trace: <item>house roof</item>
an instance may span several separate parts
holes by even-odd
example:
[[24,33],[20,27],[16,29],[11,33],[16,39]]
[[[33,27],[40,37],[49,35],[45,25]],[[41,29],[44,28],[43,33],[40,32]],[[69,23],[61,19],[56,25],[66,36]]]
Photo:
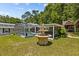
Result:
[[75,21],[75,24],[79,23],[79,19]]
[[56,23],[51,23],[53,24],[43,24],[46,26],[55,26],[62,27],[64,26]]
[[5,25],[14,25],[16,24],[6,23],[0,23],[0,24]]
[[18,27],[17,26],[21,27],[25,27],[24,26],[28,28],[31,27],[39,27],[39,25],[38,24],[30,23],[18,23],[14,26]]
[[27,23],[27,25],[36,26],[38,26],[38,24],[31,23]]
[[15,24],[7,23],[0,23],[0,28],[14,28]]
[[63,21],[63,25],[74,25],[74,22],[71,20],[66,20],[68,21]]

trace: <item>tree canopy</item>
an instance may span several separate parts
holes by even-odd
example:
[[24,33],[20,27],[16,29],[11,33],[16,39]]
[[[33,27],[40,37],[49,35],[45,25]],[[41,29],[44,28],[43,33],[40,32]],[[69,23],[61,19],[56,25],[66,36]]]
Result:
[[[69,20],[69,19],[74,21],[78,19],[79,17],[79,4],[71,3],[50,3],[45,7],[44,11],[40,12],[37,10],[32,10],[32,14],[31,12],[27,13],[28,11],[25,12],[22,16],[26,14],[25,18],[25,22],[38,23],[38,24],[45,23],[45,24],[49,23],[47,24],[52,23],[57,23],[62,24],[62,21]],[[28,16],[29,16],[29,17],[28,18]]]
[[0,15],[0,22],[7,23],[15,23],[13,24],[17,23],[21,23],[22,22],[21,19],[8,16],[9,15],[4,16]]

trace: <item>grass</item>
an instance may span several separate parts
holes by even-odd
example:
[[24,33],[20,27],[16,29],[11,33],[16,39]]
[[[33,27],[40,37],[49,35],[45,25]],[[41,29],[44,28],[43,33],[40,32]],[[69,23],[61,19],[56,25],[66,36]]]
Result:
[[38,39],[35,37],[26,38],[22,38],[18,36],[14,35],[9,35],[7,36],[0,36],[0,55],[3,56],[73,56],[71,55],[76,56],[77,55],[78,57],[79,53],[79,39],[64,38],[60,38],[56,40],[50,41],[53,43],[51,45],[47,46],[41,46],[37,45],[37,43]]

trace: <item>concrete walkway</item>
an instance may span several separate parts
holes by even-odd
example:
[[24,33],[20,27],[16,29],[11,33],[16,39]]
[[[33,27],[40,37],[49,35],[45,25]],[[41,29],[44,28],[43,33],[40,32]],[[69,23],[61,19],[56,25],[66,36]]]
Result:
[[49,41],[53,40],[53,38],[48,38]]
[[70,38],[75,38],[79,39],[79,37],[72,36],[69,34],[66,36]]

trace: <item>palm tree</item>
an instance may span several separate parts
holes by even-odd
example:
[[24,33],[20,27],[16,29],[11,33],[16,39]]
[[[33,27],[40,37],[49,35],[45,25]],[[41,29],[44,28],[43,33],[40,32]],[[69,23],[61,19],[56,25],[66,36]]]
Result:
[[26,12],[21,16],[23,20],[24,22],[24,20],[29,18],[31,15],[32,14],[28,11]]
[[39,11],[37,10],[32,10],[32,14],[35,21],[34,23],[38,23],[38,17]]
[[28,11],[26,12],[21,16],[23,20],[24,30],[24,35],[28,34],[26,32],[25,20],[26,18],[27,20],[30,16],[32,14]]

